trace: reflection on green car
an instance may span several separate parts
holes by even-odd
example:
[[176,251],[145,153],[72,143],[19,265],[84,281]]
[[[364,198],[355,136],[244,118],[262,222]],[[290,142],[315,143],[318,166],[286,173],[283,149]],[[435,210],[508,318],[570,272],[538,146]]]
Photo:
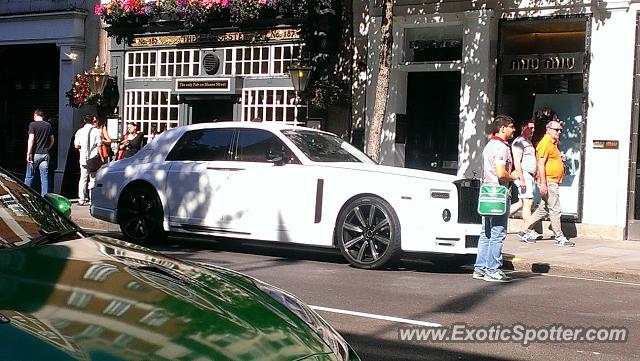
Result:
[[182,262],[145,248],[111,238],[98,236],[89,237],[67,218],[54,211],[50,204],[0,168],[0,339],[2,343],[0,359],[15,360],[288,360],[316,360],[352,361],[360,359],[339,334],[307,305],[288,293],[239,273],[213,266]]

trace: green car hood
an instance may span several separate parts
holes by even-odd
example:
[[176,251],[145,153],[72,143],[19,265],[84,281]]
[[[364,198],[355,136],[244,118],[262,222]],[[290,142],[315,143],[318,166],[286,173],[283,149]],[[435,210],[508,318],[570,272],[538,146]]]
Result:
[[77,359],[106,360],[298,360],[317,354],[319,359],[332,359],[328,346],[303,322],[284,307],[256,288],[250,279],[234,272],[213,267],[207,269],[181,262],[144,248],[109,238],[95,236],[55,244],[0,250],[0,359],[21,360],[54,360]]

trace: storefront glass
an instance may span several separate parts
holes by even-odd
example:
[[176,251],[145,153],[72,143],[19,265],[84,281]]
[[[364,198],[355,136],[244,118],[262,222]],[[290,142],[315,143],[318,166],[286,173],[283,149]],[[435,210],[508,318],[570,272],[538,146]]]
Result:
[[500,32],[499,77],[497,92],[497,113],[511,115],[518,123],[532,117],[536,119],[536,132],[534,136],[534,143],[544,135],[546,124],[551,117],[540,116],[547,108],[558,117],[564,129],[560,139],[560,149],[566,157],[565,168],[565,176],[560,186],[560,195],[564,217],[580,220],[580,192],[584,127],[583,106],[586,95],[584,90],[587,54],[587,17],[573,17],[560,19],[512,20],[501,21]]

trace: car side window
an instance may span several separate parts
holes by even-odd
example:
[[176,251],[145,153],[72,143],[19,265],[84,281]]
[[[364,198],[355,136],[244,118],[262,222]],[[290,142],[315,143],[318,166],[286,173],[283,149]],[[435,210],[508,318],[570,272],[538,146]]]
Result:
[[167,161],[222,161],[229,160],[229,152],[234,130],[232,129],[201,129],[187,132],[180,138],[167,157]]
[[280,139],[270,132],[262,129],[239,129],[237,149],[234,160],[249,162],[268,162],[268,155],[284,151],[286,156],[291,159],[292,153]]

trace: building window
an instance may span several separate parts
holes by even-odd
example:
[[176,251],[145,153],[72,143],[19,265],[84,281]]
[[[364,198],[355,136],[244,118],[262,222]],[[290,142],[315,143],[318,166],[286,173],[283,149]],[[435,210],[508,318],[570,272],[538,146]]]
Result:
[[103,327],[91,324],[86,327],[83,331],[76,336],[78,338],[96,338],[100,336],[104,332],[104,328]]
[[133,305],[129,303],[124,301],[118,300],[113,300],[103,311],[103,313],[109,315],[116,316],[118,317],[123,315],[123,314]]
[[113,345],[120,348],[125,348],[129,346],[130,344],[134,339],[132,336],[125,334],[119,334],[113,341]]
[[200,71],[200,52],[197,50],[161,50],[159,53],[159,66],[160,70],[159,77],[171,77],[175,76],[179,77],[194,76],[198,76]]
[[279,45],[255,47],[236,47],[224,49],[224,63],[223,71],[225,75],[283,75],[287,74],[287,67],[298,57],[299,51],[299,45],[293,44]]
[[136,52],[131,52],[127,53],[126,62],[126,78],[141,78],[156,77],[156,73],[157,51],[138,51]]
[[298,58],[300,49],[300,45],[290,44],[288,45],[276,45],[271,47],[273,54],[272,59],[273,63],[272,70],[272,74],[288,74],[287,67],[293,62],[293,60]]
[[178,103],[176,95],[167,90],[126,90],[125,94],[124,123],[130,122],[137,123],[140,129],[147,138],[151,133],[151,131],[154,127],[158,132],[162,132],[167,129],[173,128],[178,125]]
[[75,291],[70,294],[66,304],[80,308],[85,308],[91,299],[92,298],[91,294],[79,291]]
[[97,282],[101,282],[105,281],[108,276],[113,273],[117,271],[117,267],[109,264],[97,264],[92,266],[84,273],[83,279],[88,280],[96,281]]
[[128,52],[126,59],[126,79],[139,78],[162,77],[185,76],[198,76],[200,73],[200,50],[190,49],[188,50],[172,50],[142,51]]
[[166,323],[169,319],[169,316],[163,311],[159,310],[155,310],[150,312],[142,318],[140,320],[141,323],[151,326],[155,327],[159,327]]
[[262,121],[278,121],[288,123],[293,123],[296,117],[296,112],[299,112],[298,119],[301,120],[305,118],[306,110],[306,105],[302,104],[296,110],[296,99],[294,90],[291,88],[282,88],[271,87],[267,88],[245,88],[242,92],[242,121],[250,121],[258,118]]

